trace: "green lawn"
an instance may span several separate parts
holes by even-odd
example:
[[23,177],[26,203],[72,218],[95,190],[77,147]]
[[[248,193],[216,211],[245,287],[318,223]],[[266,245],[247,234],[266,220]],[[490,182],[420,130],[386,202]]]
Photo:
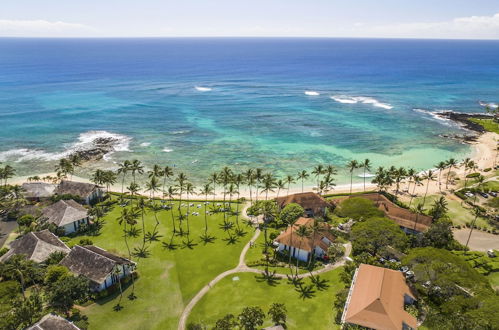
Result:
[[499,272],[493,272],[486,276],[486,277],[489,281],[494,289],[499,289]]
[[[343,286],[339,279],[340,268],[321,275],[320,278],[327,280],[328,287],[321,291],[316,289],[312,298],[301,299],[299,294],[293,285],[287,283],[285,279],[279,280],[277,284],[271,285],[264,281],[259,281],[255,274],[245,273],[235,274],[223,279],[210,290],[194,308],[189,318],[188,322],[203,323],[211,328],[218,319],[229,313],[237,316],[245,306],[259,306],[266,312],[272,303],[277,302],[286,304],[288,319],[287,323],[288,329],[340,329],[338,325],[334,324],[334,317],[336,313],[333,309],[333,303],[335,299],[335,295]],[[310,279],[305,279],[303,284],[307,285],[311,283]],[[270,326],[271,322],[267,319],[264,326]],[[234,277],[238,277],[240,279],[235,282]]]
[[[90,329],[176,329],[179,317],[185,305],[200,289],[218,274],[237,265],[239,256],[243,247],[253,234],[253,229],[240,224],[248,233],[235,244],[228,244],[224,239],[229,235],[217,226],[223,221],[223,213],[209,216],[209,233],[217,238],[215,242],[206,245],[200,241],[199,236],[204,232],[204,208],[199,209],[195,207],[190,210],[199,212],[200,216],[191,216],[190,221],[191,232],[190,237],[197,245],[191,249],[182,247],[182,241],[187,238],[176,236],[172,239],[179,247],[173,251],[162,248],[161,241],[169,241],[172,236],[171,211],[162,211],[158,213],[160,224],[158,228],[159,232],[163,236],[160,240],[151,244],[150,249],[151,254],[148,258],[138,260],[138,271],[140,276],[136,283],[136,294],[138,298],[132,301],[124,298],[122,304],[124,308],[116,313],[113,308],[117,301],[117,297],[109,301],[94,304],[83,309],[84,313],[89,317]],[[122,231],[116,220],[120,213],[120,207],[115,207],[105,218],[105,224],[99,236],[89,236],[95,245],[126,256],[126,249],[122,236]],[[146,217],[146,232],[151,230],[155,223],[153,212],[149,211]],[[142,241],[142,237],[130,238],[130,247],[139,247]],[[125,298],[132,291],[129,286],[124,294]],[[77,242],[84,237],[80,236],[71,241]],[[231,221],[235,221],[235,217],[231,217]],[[140,219],[137,227],[141,227]]]
[[494,132],[499,134],[499,124],[492,119],[483,119],[473,118],[468,120],[470,120],[470,121],[480,125],[486,130],[490,132]]
[[[459,201],[447,199],[448,205],[448,214],[450,218],[454,225],[464,225],[469,222],[473,221],[474,217],[472,213],[471,209],[463,207]],[[427,211],[431,209],[432,205],[436,199],[440,198],[441,195],[431,195],[426,197],[425,208]],[[484,218],[478,218],[476,225],[480,227],[492,228]],[[414,199],[413,205],[416,205],[423,201],[423,197],[419,197]]]

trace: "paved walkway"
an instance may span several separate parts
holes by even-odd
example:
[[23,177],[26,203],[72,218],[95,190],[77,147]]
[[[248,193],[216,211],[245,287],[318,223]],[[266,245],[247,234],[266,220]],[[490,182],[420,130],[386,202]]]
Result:
[[[475,251],[480,251],[485,252],[491,249],[499,250],[499,235],[495,235],[474,229],[471,236],[469,243],[469,249]],[[462,244],[465,245],[471,229],[467,228],[465,229],[458,229],[453,231],[455,239]]]
[[[254,234],[250,241],[246,244],[241,252],[238,265],[234,268],[218,275],[198,292],[189,302],[182,312],[179,322],[178,329],[181,330],[185,330],[188,317],[194,307],[203,297],[209,290],[221,280],[226,277],[233,274],[245,272],[249,273],[264,274],[263,270],[248,267],[245,262],[245,257],[247,252],[251,246],[257,239],[261,232],[258,228]],[[345,256],[339,261],[337,263],[328,265],[323,268],[307,273],[299,274],[297,278],[305,278],[313,275],[313,276],[333,270],[344,265],[346,261],[346,257],[350,256],[351,248],[351,243],[344,244],[345,250]],[[287,278],[288,274],[275,274],[274,276],[278,278]]]

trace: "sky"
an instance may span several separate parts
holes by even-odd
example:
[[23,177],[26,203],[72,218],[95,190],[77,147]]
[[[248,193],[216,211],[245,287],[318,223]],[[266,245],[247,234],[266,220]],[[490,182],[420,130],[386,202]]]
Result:
[[0,0],[0,37],[216,37],[350,37],[373,38],[432,38],[455,39],[499,39],[499,0],[306,0],[98,0]]

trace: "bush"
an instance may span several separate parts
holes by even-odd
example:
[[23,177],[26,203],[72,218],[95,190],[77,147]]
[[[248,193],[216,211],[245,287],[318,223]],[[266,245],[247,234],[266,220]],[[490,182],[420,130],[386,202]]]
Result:
[[482,171],[486,172],[489,172],[493,169],[491,168],[487,168]]
[[466,174],[466,178],[476,178],[480,176],[480,173],[476,172],[472,173],[471,173],[467,175]]
[[9,250],[9,249],[5,247],[1,249],[0,250],[0,257],[7,253]]
[[367,219],[377,217],[383,217],[384,213],[375,206],[374,202],[365,198],[359,197],[354,197],[346,200],[341,203],[335,210],[336,214],[342,217],[346,217],[356,219],[354,220]]
[[92,240],[91,240],[87,238],[82,238],[84,239],[80,239],[79,244],[80,245],[93,245],[93,244]]

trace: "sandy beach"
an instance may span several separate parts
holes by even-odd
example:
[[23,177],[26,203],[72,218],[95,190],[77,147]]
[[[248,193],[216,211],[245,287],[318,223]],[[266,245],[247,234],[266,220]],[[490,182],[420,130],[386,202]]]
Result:
[[[469,157],[477,164],[479,170],[482,171],[487,168],[492,168],[495,164],[496,150],[499,137],[496,133],[488,132],[479,136],[475,142],[469,142],[473,149]],[[451,190],[455,187],[455,184],[449,183],[448,189],[445,189],[445,182],[448,170],[444,170],[441,174],[442,185],[439,188],[438,180],[430,182],[428,189],[428,195],[439,193],[440,191]],[[341,184],[334,187],[335,188],[327,193],[350,193],[350,184]],[[10,184],[21,184],[27,181],[28,175],[21,177],[16,177],[9,180]],[[245,185],[240,192],[240,197],[250,199],[250,189]],[[302,192],[301,184],[293,184],[289,190],[289,194]],[[364,190],[364,183],[354,183],[352,187],[352,192],[360,192]],[[464,178],[464,168],[460,167],[452,170],[456,177]],[[409,198],[409,194],[403,191],[407,185],[407,182],[403,182],[400,187],[402,199]],[[424,194],[426,190],[426,181],[424,185],[416,187],[415,194],[420,195]],[[110,191],[121,192],[120,178],[116,184],[110,187]],[[83,182],[90,182],[90,179],[73,175],[71,180]],[[371,178],[367,178],[365,186],[366,190],[376,188],[376,185],[370,183]],[[217,185],[217,191],[216,198],[223,198],[221,187]],[[55,172],[50,173],[36,174],[40,177],[49,176],[56,176]],[[314,191],[314,186],[309,185],[304,187],[303,191]],[[273,193],[269,193],[268,197],[273,198],[277,196],[277,190]],[[287,189],[280,190],[280,196],[287,194]],[[438,178],[440,171],[436,170],[434,175]],[[149,194],[145,191],[140,192],[147,197]],[[255,190],[253,187],[252,195],[255,199]],[[259,193],[260,199],[266,195]],[[411,185],[411,194],[413,190],[413,185]],[[462,158],[457,160],[462,163]],[[395,190],[394,186],[389,190]]]

